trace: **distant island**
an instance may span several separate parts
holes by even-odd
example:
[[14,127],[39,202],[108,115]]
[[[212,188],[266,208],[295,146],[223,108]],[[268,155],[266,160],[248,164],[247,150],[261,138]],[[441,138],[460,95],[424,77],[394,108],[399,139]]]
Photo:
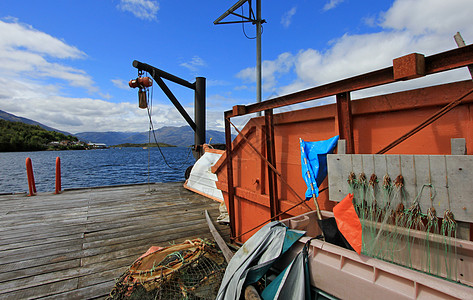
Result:
[[125,144],[121,144],[110,146],[112,148],[131,147],[171,147],[177,147],[177,146],[164,143],[157,143],[159,144],[153,143],[145,143],[141,144],[133,143],[123,143]]

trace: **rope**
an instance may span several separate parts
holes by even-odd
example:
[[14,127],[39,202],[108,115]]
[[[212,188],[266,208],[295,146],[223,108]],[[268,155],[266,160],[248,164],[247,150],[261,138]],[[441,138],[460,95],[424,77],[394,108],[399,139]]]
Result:
[[404,141],[432,123],[447,113],[460,104],[462,100],[472,93],[473,93],[473,89],[472,89],[459,98],[451,102],[434,114],[428,118],[423,122],[413,129],[394,141],[390,144],[379,151],[375,154],[383,154],[390,150]]
[[[277,170],[267,159],[262,153],[255,148],[241,131],[231,122],[229,118],[227,118],[228,122],[232,125],[239,134],[255,152],[263,159],[266,163],[278,176],[282,183],[284,183],[289,189],[300,201],[305,202],[289,184],[282,176],[283,175],[279,172]],[[308,205],[304,203],[304,204],[307,208],[311,210],[311,209]],[[229,156],[227,156],[227,159],[229,159]]]
[[[272,221],[272,218],[271,218],[269,219],[268,219],[262,223],[243,233],[242,233],[234,238],[235,239],[237,239],[246,234],[262,226],[271,221]],[[296,204],[290,208],[276,215],[274,218],[279,218],[277,217],[281,216],[289,211],[302,204],[306,201],[304,200]],[[327,186],[326,188],[324,188],[319,191],[320,193],[324,191],[328,190]]]
[[[185,160],[182,164],[177,167],[174,167],[169,164],[165,157],[157,140],[156,134],[152,120],[152,107],[153,91],[153,87],[152,85],[151,92],[150,94],[149,89],[147,89],[148,93],[148,101],[147,110],[149,121],[149,131],[153,133],[154,140],[161,155],[163,159],[163,160],[168,167],[173,170],[181,170],[182,167],[188,163],[191,151],[192,151],[190,147]],[[154,77],[154,72],[153,70],[153,79]],[[150,138],[149,140],[149,145],[150,143]]]

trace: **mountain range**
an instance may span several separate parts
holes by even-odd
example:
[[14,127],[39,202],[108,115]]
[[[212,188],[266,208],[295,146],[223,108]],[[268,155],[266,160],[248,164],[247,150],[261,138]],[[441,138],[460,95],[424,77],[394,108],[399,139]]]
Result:
[[[81,133],[74,134],[81,140],[88,142],[104,143],[108,145],[114,145],[127,143],[140,144],[148,143],[150,140],[152,144],[155,142],[152,131],[149,138],[149,132],[81,132]],[[189,146],[194,144],[194,131],[188,126],[175,127],[169,126],[165,126],[154,131],[154,135],[156,136],[157,142],[180,146]],[[207,143],[212,137],[212,144],[225,143],[225,136],[224,132],[212,130],[206,130],[206,139]]]
[[73,134],[67,132],[56,129],[42,124],[33,120],[22,117],[17,116],[4,111],[0,110],[0,119],[13,122],[20,122],[31,125],[39,125],[40,127],[49,131],[54,131],[65,134],[66,135],[71,135]]
[[[9,121],[27,123],[25,124],[37,125],[49,131],[54,131],[62,133],[66,135],[73,135],[85,142],[103,143],[110,146],[127,143],[139,144],[148,143],[149,139],[149,132],[116,132],[112,131],[108,132],[82,132],[73,134],[55,129],[42,124],[33,120],[17,116],[4,111],[0,110],[0,118]],[[165,126],[154,131],[154,133],[158,142],[179,146],[189,146],[194,144],[194,131],[188,126],[175,127],[169,126]],[[213,130],[206,130],[206,139],[207,143],[212,137],[212,144],[225,143],[225,136],[224,132]],[[151,132],[151,143],[155,142],[153,135]]]

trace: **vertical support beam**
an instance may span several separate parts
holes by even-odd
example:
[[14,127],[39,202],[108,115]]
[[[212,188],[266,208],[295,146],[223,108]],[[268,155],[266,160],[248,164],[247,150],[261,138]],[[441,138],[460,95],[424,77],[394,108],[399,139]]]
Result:
[[[274,134],[273,111],[271,110],[265,110],[265,122],[266,144],[266,153],[268,162],[276,168],[275,148],[274,139]],[[277,192],[277,177],[274,171],[268,166],[268,177],[269,191],[270,205],[271,219],[274,220],[276,219],[276,215],[278,214],[280,210]]]
[[205,109],[206,103],[206,78],[202,77],[197,77],[195,84],[195,92],[194,117],[196,129],[195,130],[195,143],[196,147],[203,145],[206,141],[206,113]]
[[[262,99],[262,66],[261,59],[262,61],[261,54],[261,32],[262,28],[261,9],[261,0],[257,0],[256,3],[256,49],[257,65],[256,69],[257,93],[257,98],[255,102],[260,103]],[[261,116],[261,112],[257,112],[257,116]]]
[[[260,161],[260,186],[261,190],[260,191],[261,195],[263,195],[267,194],[266,185],[267,180],[266,171],[265,169],[267,166],[266,162],[262,159]],[[260,151],[261,153],[265,153],[267,148],[266,143],[266,131],[264,127],[265,126],[261,126],[259,131],[258,131],[260,135]]]
[[230,220],[230,226],[231,240],[234,241],[236,234],[236,225],[234,197],[233,174],[232,151],[231,135],[231,131],[230,122],[226,114],[225,115],[225,134],[227,163],[227,176],[228,198],[228,209]]
[[338,128],[340,139],[346,140],[346,150],[347,154],[354,154],[353,124],[351,105],[351,98],[349,92],[345,92],[336,95],[337,116],[338,124]]

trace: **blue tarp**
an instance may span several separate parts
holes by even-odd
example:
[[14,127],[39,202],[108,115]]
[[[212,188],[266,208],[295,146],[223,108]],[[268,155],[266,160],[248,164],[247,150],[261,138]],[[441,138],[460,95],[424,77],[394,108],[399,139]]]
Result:
[[332,153],[338,141],[339,137],[338,135],[326,140],[311,142],[307,142],[301,139],[300,141],[301,153],[301,165],[303,178],[308,188],[305,195],[307,201],[309,199],[314,195],[318,198],[319,194],[319,190],[318,188],[327,175],[327,155]]

